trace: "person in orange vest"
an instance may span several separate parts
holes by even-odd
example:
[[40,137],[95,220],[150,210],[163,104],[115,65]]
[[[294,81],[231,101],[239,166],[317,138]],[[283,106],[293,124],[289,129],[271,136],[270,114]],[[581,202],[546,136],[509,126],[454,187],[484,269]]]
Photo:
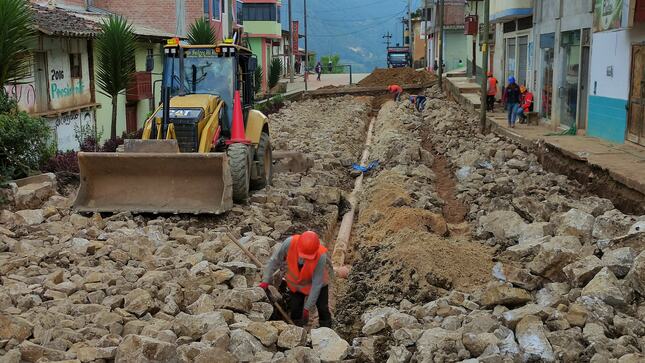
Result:
[[529,112],[533,111],[533,106],[534,96],[523,84],[520,88],[520,105],[517,111],[517,115],[520,119],[520,123],[526,123]]
[[286,265],[285,279],[290,295],[290,317],[299,327],[308,324],[310,310],[315,306],[317,307],[320,327],[331,327],[332,319],[328,304],[329,296],[328,286],[329,280],[329,270],[327,249],[321,245],[318,234],[312,231],[307,231],[299,235],[294,235],[286,239],[279,248],[272,256],[264,270],[262,281],[259,286],[266,290],[269,286],[273,275],[282,265]]
[[388,92],[394,95],[394,101],[399,102],[401,97],[402,92],[403,94],[403,89],[398,85],[393,84],[393,85],[388,86],[387,91],[388,89]]
[[492,112],[494,109],[495,97],[497,93],[497,88],[498,82],[496,78],[494,77],[492,72],[488,72],[487,77],[488,75],[487,96],[487,110]]

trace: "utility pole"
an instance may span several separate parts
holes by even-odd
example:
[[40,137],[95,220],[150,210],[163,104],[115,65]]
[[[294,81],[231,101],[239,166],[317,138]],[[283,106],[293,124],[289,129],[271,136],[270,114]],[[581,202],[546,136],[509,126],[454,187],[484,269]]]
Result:
[[444,72],[443,65],[443,44],[444,22],[444,0],[440,0],[438,19],[439,21],[438,47],[439,60],[438,61],[438,78],[440,90],[444,91],[443,90],[443,70]]
[[389,48],[391,43],[392,34],[389,31],[384,35],[381,37],[387,40],[385,42],[388,48]]
[[482,77],[481,92],[480,119],[480,133],[487,133],[487,119],[486,115],[487,111],[487,89],[488,81],[487,77],[489,60],[489,41],[490,21],[489,17],[490,7],[490,0],[484,0],[484,27],[482,37],[483,41],[482,48],[483,52],[482,67]]
[[308,42],[308,38],[307,17],[307,0],[304,0],[304,21],[305,43],[305,60],[306,58],[305,65],[305,91],[309,90],[308,89],[308,76],[309,68],[308,70],[309,63]]
[[[294,83],[294,51],[293,47],[294,41],[293,42],[294,36],[293,32],[292,11],[292,0],[288,0],[288,12],[289,30],[290,28],[289,35],[290,33],[289,42],[289,61],[288,63],[290,79],[290,83]],[[295,34],[296,40],[299,35]]]
[[408,0],[408,27],[409,45],[410,57],[412,65],[413,67],[414,48],[414,41],[412,25],[412,21],[411,4],[412,0]]
[[424,0],[424,8],[423,15],[424,13],[423,19],[424,17],[423,24],[423,34],[425,35],[424,44],[424,51],[425,67],[427,71],[429,65],[428,48],[428,40],[429,38],[428,33],[428,29],[427,25],[428,21],[428,15],[427,6],[428,8],[427,0]]

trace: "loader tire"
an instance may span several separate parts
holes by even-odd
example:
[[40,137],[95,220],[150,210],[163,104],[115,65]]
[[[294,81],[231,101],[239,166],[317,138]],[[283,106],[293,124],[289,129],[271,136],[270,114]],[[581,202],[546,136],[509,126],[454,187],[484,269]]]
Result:
[[249,195],[250,179],[250,167],[249,146],[239,143],[229,145],[228,152],[228,158],[233,184],[233,198],[234,202],[239,203],[245,202]]
[[251,180],[251,187],[255,190],[259,190],[272,183],[273,171],[273,164],[271,143],[269,134],[265,132],[262,132],[255,157],[255,161],[257,162],[258,174],[256,179]]

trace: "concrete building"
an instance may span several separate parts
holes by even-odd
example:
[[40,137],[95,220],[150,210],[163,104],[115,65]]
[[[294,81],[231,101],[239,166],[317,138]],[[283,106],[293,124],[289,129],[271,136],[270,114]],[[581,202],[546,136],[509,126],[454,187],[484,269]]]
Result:
[[268,74],[269,67],[274,55],[274,47],[280,47],[282,36],[281,17],[281,2],[278,0],[245,0],[242,5],[242,13],[240,17],[243,27],[245,36],[253,53],[258,59],[258,63],[262,68],[263,72],[262,87],[263,92],[267,90]]
[[589,74],[592,15],[593,0],[544,0],[534,2],[534,30],[532,44],[534,71],[528,86],[532,89],[536,97],[536,109],[544,122],[549,123],[555,129],[561,128],[583,130],[587,128],[587,107]]
[[[467,38],[464,32],[464,24],[465,4],[463,0],[444,0],[444,21],[443,44],[443,59],[445,66],[444,71],[450,71],[461,68],[466,66],[467,52]],[[440,30],[438,20],[438,13],[439,0],[428,0],[428,18],[429,20],[427,29],[428,47],[428,52],[426,56],[430,61],[429,67],[433,66],[435,60],[438,60],[438,43]],[[415,29],[415,34],[418,34]]]
[[95,100],[94,65],[92,53],[92,40],[97,34],[98,28],[95,23],[78,18],[61,9],[32,4],[35,25],[38,31],[36,45],[32,60],[31,76],[19,84],[5,85],[6,92],[18,101],[19,108],[35,116],[42,116],[55,132],[57,145],[59,150],[78,149],[78,143],[75,138],[75,130],[80,123],[92,124],[95,119],[95,110],[101,105]]
[[639,0],[608,1],[596,1],[593,17],[593,25],[589,87],[588,112],[588,127],[587,134],[618,143],[632,143],[645,145],[645,111],[642,105],[645,97],[642,86],[644,80],[645,50],[645,1]]

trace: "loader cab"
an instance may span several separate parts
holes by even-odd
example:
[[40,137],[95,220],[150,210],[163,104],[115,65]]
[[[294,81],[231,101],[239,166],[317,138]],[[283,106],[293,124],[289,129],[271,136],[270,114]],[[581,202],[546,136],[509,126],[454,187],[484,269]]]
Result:
[[162,88],[169,93],[169,98],[195,94],[214,95],[220,98],[226,106],[223,119],[229,127],[232,121],[232,107],[235,90],[240,90],[245,121],[249,110],[253,108],[254,98],[254,73],[257,66],[257,60],[253,56],[250,50],[235,44],[224,43],[217,45],[194,45],[170,44],[165,47]]

